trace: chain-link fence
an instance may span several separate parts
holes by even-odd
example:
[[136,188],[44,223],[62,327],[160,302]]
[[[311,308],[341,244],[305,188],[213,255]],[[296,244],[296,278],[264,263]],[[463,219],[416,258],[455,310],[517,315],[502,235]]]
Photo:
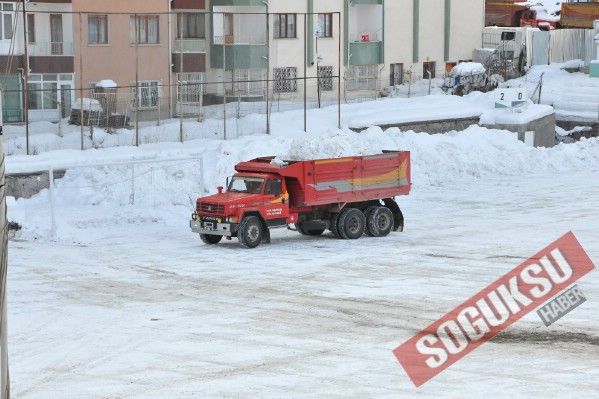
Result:
[[[7,154],[32,154],[59,149],[83,149],[173,141],[178,142],[204,138],[223,139],[273,133],[273,114],[291,111],[303,112],[303,117],[294,115],[294,128],[308,130],[312,109],[330,107],[331,115],[336,114],[336,125],[341,127],[341,104],[372,100],[389,96],[408,97],[435,92],[442,85],[433,77],[442,75],[434,62],[432,75],[426,77],[424,71],[403,70],[403,64],[396,64],[388,77],[382,56],[383,36],[380,29],[350,29],[344,33],[341,12],[323,13],[269,13],[266,6],[213,6],[210,11],[172,12],[151,9],[147,13],[73,12],[70,5],[54,6],[54,11],[42,10],[49,6],[29,5],[26,34],[12,35],[11,48],[0,84],[4,101],[3,113],[6,129]],[[9,19],[14,29],[19,30],[19,5]],[[46,38],[36,26],[51,26],[54,34]],[[29,49],[28,56],[19,53],[20,49]]]

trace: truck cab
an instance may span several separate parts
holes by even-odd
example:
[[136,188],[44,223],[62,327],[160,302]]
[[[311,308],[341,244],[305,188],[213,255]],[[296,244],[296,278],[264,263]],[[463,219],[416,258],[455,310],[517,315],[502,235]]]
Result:
[[[196,210],[192,216],[191,226],[192,231],[200,234],[204,242],[217,243],[224,237],[230,238],[238,235],[240,223],[247,217],[253,216],[261,222],[260,230],[267,232],[270,227],[286,226],[295,220],[289,218],[289,196],[284,178],[276,174],[238,173],[228,179],[226,191],[220,186],[217,194],[197,199]],[[268,234],[263,234],[260,240],[268,240]],[[251,236],[256,240],[258,234]]]

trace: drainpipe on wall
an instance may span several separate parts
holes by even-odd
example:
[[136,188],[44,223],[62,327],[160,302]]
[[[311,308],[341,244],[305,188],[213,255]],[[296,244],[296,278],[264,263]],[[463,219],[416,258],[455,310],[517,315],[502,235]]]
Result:
[[173,69],[174,65],[172,61],[172,48],[173,50],[172,42],[173,38],[172,31],[172,1],[169,1],[168,4],[168,67],[168,76],[169,98],[169,118],[173,118],[173,100],[172,79]]
[[413,63],[415,64],[419,62],[419,35],[420,15],[419,11],[420,11],[420,0],[413,0]]

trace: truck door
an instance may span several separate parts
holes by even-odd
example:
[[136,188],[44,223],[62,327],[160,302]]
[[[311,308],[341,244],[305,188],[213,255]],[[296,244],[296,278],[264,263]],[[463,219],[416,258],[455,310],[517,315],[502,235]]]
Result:
[[289,195],[282,179],[280,178],[273,178],[266,181],[265,194],[270,204],[266,212],[268,219],[286,219],[289,215]]

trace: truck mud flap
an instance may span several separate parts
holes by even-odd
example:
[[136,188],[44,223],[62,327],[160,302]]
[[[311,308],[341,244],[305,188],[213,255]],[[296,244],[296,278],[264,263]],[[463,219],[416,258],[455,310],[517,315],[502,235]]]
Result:
[[404,217],[402,212],[395,200],[391,198],[388,198],[383,200],[384,205],[391,210],[394,216],[394,226],[393,231],[398,232],[403,232],[404,228]]

